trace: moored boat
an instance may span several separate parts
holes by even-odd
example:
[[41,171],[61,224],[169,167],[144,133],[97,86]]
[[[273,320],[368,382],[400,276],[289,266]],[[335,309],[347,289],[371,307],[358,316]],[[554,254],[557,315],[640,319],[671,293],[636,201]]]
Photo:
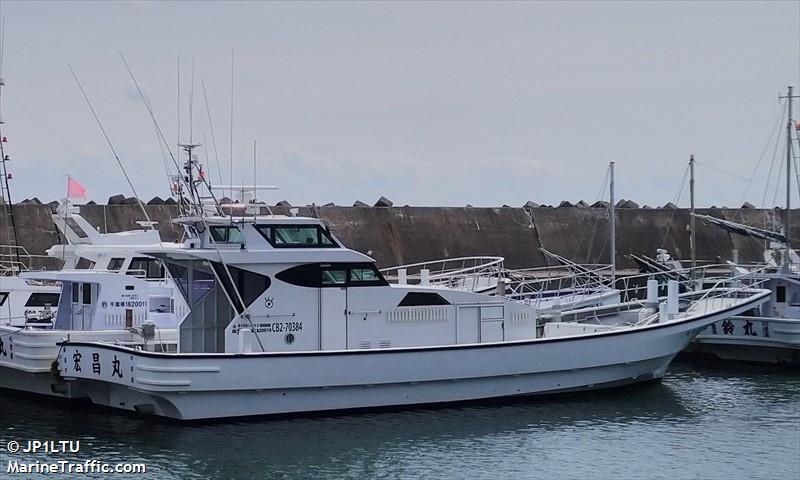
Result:
[[188,147],[187,173],[195,211],[176,220],[187,232],[183,249],[146,252],[164,263],[191,309],[180,325],[174,350],[157,342],[89,342],[70,340],[61,343],[57,370],[65,381],[75,383],[97,405],[185,420],[430,404],[607,388],[661,378],[674,357],[708,324],[746,311],[765,301],[770,292],[753,286],[719,284],[705,290],[679,294],[679,283],[670,281],[666,298],[659,299],[656,281],[649,282],[647,300],[543,314],[533,306],[501,295],[492,296],[462,289],[430,285],[389,284],[368,256],[346,248],[319,219],[269,215],[236,217],[208,214],[211,207],[193,196],[200,182],[191,176],[199,170]]

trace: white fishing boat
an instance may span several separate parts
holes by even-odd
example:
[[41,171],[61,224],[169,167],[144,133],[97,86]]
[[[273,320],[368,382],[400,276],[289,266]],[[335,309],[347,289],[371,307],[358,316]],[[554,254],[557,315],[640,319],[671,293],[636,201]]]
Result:
[[599,389],[662,378],[671,360],[708,324],[752,309],[770,294],[766,289],[717,285],[705,291],[679,295],[677,282],[671,282],[667,299],[658,299],[656,281],[650,282],[648,300],[539,316],[535,307],[516,300],[430,284],[390,285],[367,256],[346,248],[319,219],[277,216],[228,217],[205,214],[214,207],[202,204],[196,193],[201,180],[194,180],[198,167],[187,145],[187,192],[191,192],[195,214],[176,219],[188,232],[181,250],[154,250],[147,253],[163,261],[191,309],[180,325],[175,349],[156,339],[146,342],[108,342],[71,339],[61,343],[57,372],[99,405],[184,420],[430,404]]
[[[690,159],[691,226],[692,265],[695,264],[694,239],[696,218],[719,227],[732,234],[750,237],[765,242],[763,263],[752,265],[739,264],[737,259],[716,269],[718,275],[736,276],[741,282],[757,284],[771,291],[769,300],[741,314],[722,319],[710,325],[696,337],[686,350],[688,354],[708,356],[723,360],[786,365],[797,367],[800,363],[800,256],[790,247],[790,203],[793,130],[800,130],[800,124],[795,124],[792,118],[792,99],[798,98],[789,86],[788,96],[784,97],[788,103],[788,116],[786,130],[786,207],[784,214],[782,231],[761,228],[707,215],[702,215],[694,213],[694,158]],[[677,261],[673,260],[665,250],[659,250],[655,259],[644,256],[631,256],[640,266],[641,270],[668,278],[692,280],[689,284],[694,288],[702,288],[702,280],[695,277]]]
[[765,263],[758,265],[743,265],[732,262],[733,273],[743,281],[757,282],[770,290],[771,294],[768,301],[744,313],[713,324],[703,331],[687,349],[687,353],[712,356],[719,359],[796,366],[800,365],[800,274],[795,250],[788,249],[788,239],[783,234],[703,215],[697,217],[726,229],[731,232],[769,241],[771,246],[765,250]]
[[72,398],[82,396],[76,389],[60,380],[51,373],[59,351],[58,343],[68,338],[88,340],[121,341],[145,340],[156,333],[164,341],[175,340],[177,323],[188,313],[188,308],[158,261],[140,252],[158,247],[165,250],[180,248],[181,244],[161,241],[158,232],[153,228],[101,234],[66,201],[53,216],[53,220],[69,244],[53,246],[47,251],[48,255],[62,259],[66,267],[60,270],[23,272],[17,279],[27,285],[48,284],[52,289],[48,315],[26,315],[0,324],[0,387],[24,392]]

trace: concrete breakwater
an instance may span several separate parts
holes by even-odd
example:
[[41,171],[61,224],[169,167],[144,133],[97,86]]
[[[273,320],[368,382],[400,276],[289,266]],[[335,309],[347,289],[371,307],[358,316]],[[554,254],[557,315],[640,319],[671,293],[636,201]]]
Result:
[[[483,255],[505,256],[507,267],[529,267],[546,265],[546,261],[537,248],[543,247],[580,262],[607,263],[609,255],[609,212],[603,208],[557,207],[482,208],[468,207],[377,207],[312,206],[298,208],[298,215],[318,217],[325,221],[334,233],[351,248],[371,255],[381,267],[448,257]],[[665,248],[675,257],[684,259],[690,257],[688,209],[653,209],[617,208],[616,212],[618,268],[635,268],[635,264],[624,256],[630,252],[654,256],[656,248]],[[13,207],[19,242],[31,255],[33,268],[58,268],[59,261],[40,257],[47,248],[62,241],[51,219],[51,205],[20,204]],[[763,241],[729,234],[718,227],[697,220],[697,259],[710,261],[731,259],[733,249],[738,251],[741,262],[762,261]],[[137,205],[89,205],[80,206],[81,214],[102,232],[113,232],[141,228],[135,223],[145,218]],[[697,212],[755,226],[771,226],[780,222],[782,211],[744,208],[740,209],[702,209]],[[147,211],[165,240],[178,240],[183,231],[170,222],[178,211],[175,205],[147,205]],[[270,207],[275,214],[290,214],[288,206]],[[7,232],[7,218],[0,219],[1,232]],[[800,238],[800,224],[792,230],[792,238]],[[800,220],[800,211],[793,210],[793,216]],[[0,243],[7,243],[7,237],[3,234]]]

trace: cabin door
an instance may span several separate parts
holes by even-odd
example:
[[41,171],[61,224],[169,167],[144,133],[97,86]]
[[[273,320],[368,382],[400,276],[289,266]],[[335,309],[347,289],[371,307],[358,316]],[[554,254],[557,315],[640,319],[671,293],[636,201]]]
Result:
[[320,344],[322,350],[338,350],[347,348],[347,331],[346,326],[347,292],[345,287],[330,287],[328,288],[320,288]]
[[71,288],[72,297],[71,301],[72,329],[81,329],[83,321],[83,309],[81,303],[81,283],[72,283]]
[[83,283],[81,286],[82,319],[81,330],[87,330],[91,329],[92,319],[94,314],[93,293],[93,283]]

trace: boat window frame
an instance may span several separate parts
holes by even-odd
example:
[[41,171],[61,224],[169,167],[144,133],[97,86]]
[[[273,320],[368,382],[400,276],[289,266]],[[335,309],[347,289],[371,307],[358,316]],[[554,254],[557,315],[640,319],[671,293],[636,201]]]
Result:
[[[225,244],[244,245],[245,240],[241,230],[237,225],[209,225],[209,235],[214,243],[221,244]],[[236,240],[231,240],[231,233],[232,229],[236,231],[238,235]],[[220,230],[224,231],[224,235],[219,238],[214,234]]]
[[[143,278],[146,280],[162,280],[167,278],[166,270],[163,264],[159,259],[151,257],[133,257],[130,262],[125,274],[130,276],[134,276],[138,278]],[[145,262],[148,267],[143,269],[139,268],[134,268],[135,262]],[[159,276],[151,275],[151,269],[156,268]],[[141,276],[141,272],[144,272],[144,276]],[[152,267],[154,263],[156,266]]]
[[[275,274],[275,278],[285,283],[296,286],[311,288],[354,288],[374,286],[389,286],[388,282],[373,263],[363,262],[343,262],[339,263],[308,263],[293,266]],[[376,280],[353,280],[352,275],[352,270],[372,270],[376,276]],[[338,272],[345,271],[344,282],[325,282],[323,276],[325,272]]]
[[[334,239],[328,228],[318,224],[253,224],[254,229],[274,248],[343,248]],[[312,244],[294,243],[289,244],[281,243],[277,243],[275,239],[275,231],[281,229],[294,229],[315,229],[317,236],[317,242]],[[322,242],[327,240],[327,244]]]
[[[125,261],[125,257],[112,257],[107,265],[106,270],[116,272],[122,271],[121,270],[124,265]],[[117,263],[120,265],[115,265]]]
[[83,270],[89,270],[93,269],[96,264],[96,262],[87,258],[79,256],[74,269]]
[[[60,297],[60,293],[52,292],[33,292],[26,301],[25,307],[46,307],[44,306],[56,307],[58,306]],[[48,302],[40,300],[43,297],[52,299],[54,298],[56,302]],[[5,302],[0,302],[0,307],[3,303]]]
[[785,285],[778,285],[775,292],[776,298],[776,303],[787,303],[786,300],[786,292],[787,290]]

